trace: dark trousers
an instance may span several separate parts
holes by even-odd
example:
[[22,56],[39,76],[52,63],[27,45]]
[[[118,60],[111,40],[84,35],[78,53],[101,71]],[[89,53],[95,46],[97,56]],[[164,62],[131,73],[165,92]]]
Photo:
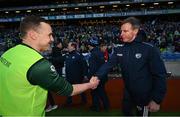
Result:
[[[85,93],[81,93],[80,95],[81,97],[81,103],[85,104],[86,102],[87,104],[87,98]],[[66,104],[72,104],[72,96],[68,96],[70,97],[67,97]]]
[[109,105],[109,100],[105,90],[105,85],[106,81],[101,81],[97,88],[91,91],[92,99],[92,107],[96,110],[98,111],[100,108],[101,102],[102,102],[104,110],[109,110],[110,104]]
[[[122,104],[122,111],[124,116],[136,116],[134,115],[138,116],[142,116],[146,117],[145,116],[147,117],[150,113],[149,111],[148,113],[147,107],[144,106],[146,105],[139,104],[141,105],[136,104],[134,100],[132,98],[128,91],[125,89],[124,92]],[[134,109],[136,113],[133,113]]]
[[[80,76],[79,78],[75,77],[78,79],[74,80],[75,79],[71,80],[73,79],[67,79],[69,78],[65,79],[71,84],[79,84],[83,83],[83,80]],[[87,104],[87,100],[86,93],[84,92],[80,94],[81,98],[81,103],[85,104],[86,102]],[[66,103],[67,105],[72,104],[72,96],[68,96],[66,100]]]
[[51,92],[48,91],[48,97],[49,105],[53,106],[54,104],[55,106],[55,102],[51,93]]

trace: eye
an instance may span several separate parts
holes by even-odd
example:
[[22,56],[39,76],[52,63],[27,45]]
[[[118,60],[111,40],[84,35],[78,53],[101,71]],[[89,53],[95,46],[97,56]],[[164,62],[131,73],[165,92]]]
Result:
[[54,35],[55,34],[51,33],[50,32],[49,37],[54,37]]

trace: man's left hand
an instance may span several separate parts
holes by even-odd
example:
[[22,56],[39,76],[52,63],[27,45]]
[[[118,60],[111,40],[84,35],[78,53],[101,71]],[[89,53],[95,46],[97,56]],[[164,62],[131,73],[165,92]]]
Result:
[[152,100],[153,101],[150,101],[149,105],[148,103],[148,108],[150,112],[156,112],[160,109],[160,105],[156,103],[156,102]]

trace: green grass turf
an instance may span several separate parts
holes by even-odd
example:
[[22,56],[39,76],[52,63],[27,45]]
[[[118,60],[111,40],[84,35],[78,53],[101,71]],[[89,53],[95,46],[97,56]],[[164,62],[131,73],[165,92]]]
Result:
[[[81,107],[77,108],[73,108],[67,107],[69,108],[65,107],[67,108],[59,108],[50,112],[46,113],[46,116],[122,116],[122,114],[121,110],[116,109],[108,111],[108,112],[103,111],[97,112],[91,111],[88,109]],[[180,112],[163,112],[159,111],[161,112],[151,113],[151,116],[180,116]]]

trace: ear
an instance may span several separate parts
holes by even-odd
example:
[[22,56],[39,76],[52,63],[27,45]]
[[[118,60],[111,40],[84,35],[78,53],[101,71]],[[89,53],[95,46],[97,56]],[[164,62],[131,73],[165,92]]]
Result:
[[28,30],[28,35],[31,39],[36,40],[37,38],[37,33],[35,31],[31,30],[29,32]]
[[134,29],[134,34],[137,35],[137,34],[139,30],[140,29]]

